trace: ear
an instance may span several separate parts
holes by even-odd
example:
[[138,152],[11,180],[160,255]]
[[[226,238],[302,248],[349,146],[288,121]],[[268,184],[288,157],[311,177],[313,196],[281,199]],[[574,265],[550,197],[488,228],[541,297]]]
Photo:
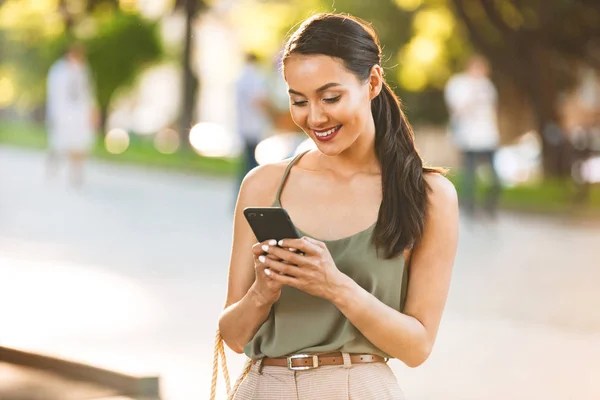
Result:
[[372,67],[368,81],[369,85],[369,95],[371,101],[378,96],[382,89],[383,83],[383,68],[377,64]]

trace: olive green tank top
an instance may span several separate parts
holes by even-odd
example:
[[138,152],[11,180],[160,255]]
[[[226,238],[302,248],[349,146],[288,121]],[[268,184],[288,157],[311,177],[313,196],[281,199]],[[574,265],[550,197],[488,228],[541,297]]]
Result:
[[[292,354],[330,352],[337,351],[351,353],[370,353],[390,357],[368,341],[331,302],[284,285],[279,299],[272,307],[269,315],[250,342],[244,348],[245,354],[252,359],[267,357],[279,357]],[[329,250],[338,269],[350,277],[363,288],[385,304],[399,311],[403,310],[408,279],[403,256],[390,260],[379,259],[371,239],[375,224],[351,236],[335,240],[322,240]],[[280,196],[291,168],[304,153],[301,153],[293,159],[287,167],[277,192],[273,207],[281,207]],[[301,236],[313,236],[297,229]]]

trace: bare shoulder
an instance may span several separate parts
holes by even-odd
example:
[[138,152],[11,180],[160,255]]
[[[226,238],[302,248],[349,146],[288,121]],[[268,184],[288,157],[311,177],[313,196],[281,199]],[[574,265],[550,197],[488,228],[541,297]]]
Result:
[[267,164],[256,167],[247,174],[242,182],[238,202],[245,206],[270,206],[274,200],[277,190],[282,179],[286,168],[291,160],[287,159],[280,162]]
[[456,209],[458,203],[456,190],[453,184],[445,177],[438,173],[432,172],[424,174],[424,178],[429,188],[428,199],[430,205],[435,209],[451,210]]

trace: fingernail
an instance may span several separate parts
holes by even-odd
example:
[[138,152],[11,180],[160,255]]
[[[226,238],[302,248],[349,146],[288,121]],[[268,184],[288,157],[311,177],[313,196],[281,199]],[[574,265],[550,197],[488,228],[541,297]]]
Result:
[[269,245],[273,246],[277,245],[277,241],[273,239],[271,240],[269,240],[268,243]]
[[264,263],[266,261],[266,257],[262,255],[258,257],[258,258],[261,263]]
[[278,243],[279,246],[283,246],[283,240],[280,240]]
[[272,275],[271,274],[271,273],[270,269],[264,269],[265,274],[268,276]]
[[268,252],[269,248],[269,246],[267,245],[262,245],[262,247],[261,247],[263,251]]
[[291,252],[295,252],[297,250],[293,248],[291,248],[287,249]]

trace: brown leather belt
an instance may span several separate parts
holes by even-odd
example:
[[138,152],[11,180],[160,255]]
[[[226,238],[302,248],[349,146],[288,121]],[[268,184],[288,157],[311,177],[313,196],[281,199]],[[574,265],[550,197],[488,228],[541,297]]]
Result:
[[[344,363],[343,357],[341,353],[330,353],[326,354],[315,355],[309,354],[296,354],[288,357],[270,358],[266,357],[262,359],[262,366],[275,366],[286,367],[292,370],[303,370],[316,368],[320,366],[343,365]],[[350,360],[352,364],[366,363],[381,362],[385,363],[386,359],[380,356],[371,354],[350,354]],[[257,362],[258,360],[253,361]]]

